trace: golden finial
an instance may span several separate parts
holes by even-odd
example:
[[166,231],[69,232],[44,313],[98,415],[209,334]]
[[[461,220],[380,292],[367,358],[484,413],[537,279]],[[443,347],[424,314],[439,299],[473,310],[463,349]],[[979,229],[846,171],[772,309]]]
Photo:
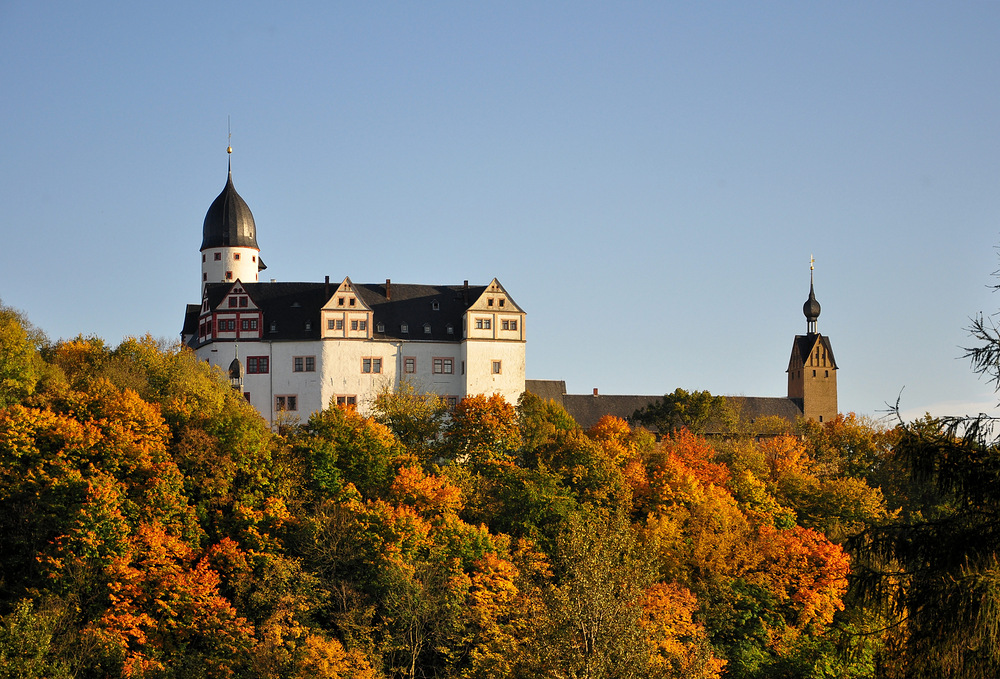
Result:
[[227,154],[232,154],[231,137],[231,116],[227,116],[228,137],[228,141]]
[[814,264],[815,260],[812,254],[810,257],[810,269],[811,271],[814,270]]

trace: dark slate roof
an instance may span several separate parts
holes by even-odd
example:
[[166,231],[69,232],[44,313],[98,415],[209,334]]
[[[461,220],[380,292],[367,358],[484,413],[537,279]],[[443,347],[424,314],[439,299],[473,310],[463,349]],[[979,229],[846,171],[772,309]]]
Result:
[[[463,333],[462,319],[466,311],[486,290],[486,286],[463,286],[402,284],[389,282],[388,298],[385,284],[355,284],[354,289],[365,304],[372,308],[375,326],[373,336],[378,339],[395,339],[449,341],[461,341]],[[424,325],[429,323],[431,332],[425,334]],[[405,323],[408,327],[408,332],[402,333],[401,326]],[[378,332],[377,328],[380,323],[384,325],[384,332]],[[450,334],[446,331],[449,323],[454,331]]]
[[793,345],[792,357],[798,357],[800,366],[808,361],[810,352],[812,351],[818,338],[825,350],[829,361],[833,369],[837,369],[836,363],[829,338],[817,333],[818,334],[796,335]]
[[[357,296],[373,310],[372,336],[377,339],[400,339],[462,342],[463,337],[463,316],[468,307],[482,295],[487,286],[439,286],[390,283],[390,298],[386,298],[385,284],[365,284],[353,286]],[[321,335],[321,309],[334,294],[338,286],[324,283],[287,282],[240,283],[248,295],[263,313],[263,340],[318,340]],[[210,308],[226,311],[221,305],[235,283],[208,283],[205,288]],[[185,323],[185,331],[192,322],[192,334],[197,334],[197,319],[201,308],[196,305],[189,305]],[[408,333],[401,333],[401,323],[408,323]],[[431,333],[424,333],[423,324],[430,323]],[[454,332],[448,335],[447,326],[450,322]],[[377,332],[380,323],[384,325],[384,332]],[[189,321],[193,307],[195,321]],[[276,331],[271,331],[272,323],[276,323]],[[306,330],[307,320],[310,328]]]
[[765,397],[727,396],[726,399],[735,410],[740,419],[752,422],[762,417],[775,416],[783,418],[794,423],[803,413],[799,404],[793,399],[782,397]]
[[662,396],[624,395],[567,395],[563,396],[562,403],[564,407],[582,428],[588,429],[596,424],[604,415],[611,415],[624,419],[630,419],[635,411],[644,407],[662,398]]
[[249,207],[235,189],[230,170],[227,182],[223,190],[210,206],[206,215],[203,226],[203,241],[200,249],[219,247],[247,247],[259,249],[256,240],[256,229],[254,219]]
[[[540,397],[561,404],[582,428],[587,429],[593,426],[604,416],[610,415],[629,420],[635,412],[660,400],[663,396],[645,395],[580,395],[566,394],[565,382],[558,380],[526,380],[525,389]],[[727,401],[735,408],[741,420],[752,422],[764,416],[778,416],[792,423],[802,416],[801,405],[792,399],[781,397],[726,396]],[[709,434],[723,434],[727,432],[712,431],[713,427],[709,425]]]
[[181,336],[197,335],[199,328],[199,319],[201,308],[199,304],[188,304],[186,307],[185,316]]
[[563,398],[566,393],[566,384],[564,380],[525,380],[525,390],[545,400],[553,400],[560,404],[563,404]]

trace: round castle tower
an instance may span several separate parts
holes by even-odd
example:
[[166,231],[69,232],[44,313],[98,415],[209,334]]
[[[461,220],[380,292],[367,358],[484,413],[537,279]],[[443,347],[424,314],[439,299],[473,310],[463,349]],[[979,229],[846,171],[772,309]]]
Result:
[[[233,183],[230,159],[228,178],[225,187],[209,208],[203,224],[203,240],[200,248],[202,259],[202,291],[207,283],[240,281],[246,283],[258,282],[259,271],[266,268],[260,258],[254,218],[248,205],[236,191]],[[230,155],[233,149],[229,147],[227,151]]]

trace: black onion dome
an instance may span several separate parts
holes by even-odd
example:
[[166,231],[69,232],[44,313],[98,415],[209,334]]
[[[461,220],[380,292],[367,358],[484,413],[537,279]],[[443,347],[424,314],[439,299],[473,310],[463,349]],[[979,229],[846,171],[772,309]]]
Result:
[[803,312],[806,317],[808,322],[813,323],[816,321],[821,311],[821,307],[815,296],[812,284],[811,283],[809,296],[803,307]]
[[203,241],[200,249],[219,247],[248,247],[257,249],[255,221],[249,207],[235,189],[230,171],[226,186],[209,208],[204,221],[203,230]]

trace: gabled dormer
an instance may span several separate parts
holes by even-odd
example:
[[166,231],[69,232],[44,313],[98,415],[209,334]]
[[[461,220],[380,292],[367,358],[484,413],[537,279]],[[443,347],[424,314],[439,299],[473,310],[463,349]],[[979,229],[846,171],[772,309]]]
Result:
[[472,300],[464,316],[465,337],[472,339],[493,339],[523,341],[525,313],[510,296],[495,277],[476,300]]
[[373,310],[364,300],[349,277],[346,277],[331,295],[321,309],[321,336],[325,338],[348,339],[369,339],[373,332]]
[[236,280],[233,284],[227,287],[219,286],[207,286],[203,298],[199,323],[199,339],[203,341],[233,339],[260,339],[263,323],[261,310],[252,298],[249,292],[240,280]]

